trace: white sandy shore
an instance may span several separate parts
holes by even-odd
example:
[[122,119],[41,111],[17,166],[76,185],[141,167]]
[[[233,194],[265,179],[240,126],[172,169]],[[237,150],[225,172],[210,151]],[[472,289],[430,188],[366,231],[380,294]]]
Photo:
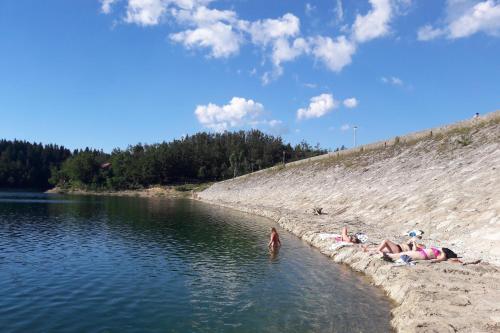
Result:
[[[308,161],[271,169],[216,184],[197,195],[200,200],[271,218],[283,227],[319,249],[335,261],[349,264],[354,269],[363,272],[372,277],[375,284],[382,286],[398,305],[393,311],[394,317],[392,324],[400,332],[500,332],[500,167],[500,111],[485,117],[440,129],[435,129],[339,154],[333,154]],[[445,262],[436,264],[422,262],[410,267],[396,267],[362,251],[357,247],[345,247],[331,250],[334,240],[322,239],[318,235],[325,232],[338,233],[344,224],[352,231],[361,231],[369,235],[371,242],[376,243],[385,238],[401,241],[403,231],[415,228],[425,230],[423,242],[429,245],[446,246],[461,254],[466,262],[482,259],[480,264],[462,265]],[[312,207],[321,207],[327,215],[315,216],[310,213]]]

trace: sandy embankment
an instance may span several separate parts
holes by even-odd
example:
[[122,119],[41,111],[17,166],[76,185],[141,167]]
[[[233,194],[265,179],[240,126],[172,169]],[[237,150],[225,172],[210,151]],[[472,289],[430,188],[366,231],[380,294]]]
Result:
[[[322,251],[336,262],[349,264],[353,269],[366,273],[397,302],[392,323],[399,332],[500,332],[500,111],[480,118],[441,128],[429,130],[339,153],[335,153],[266,170],[215,184],[197,195],[200,200],[271,218],[283,227]],[[451,247],[469,263],[481,258],[480,264],[461,265],[446,262],[433,264],[423,262],[411,267],[396,267],[353,247],[331,250],[332,242],[321,240],[318,234],[324,232],[338,233],[343,224],[353,231],[362,231],[368,234],[372,243],[377,243],[386,238],[403,241],[402,232],[415,228],[425,230],[424,244]],[[309,211],[314,207],[321,207],[327,215],[313,216]]]

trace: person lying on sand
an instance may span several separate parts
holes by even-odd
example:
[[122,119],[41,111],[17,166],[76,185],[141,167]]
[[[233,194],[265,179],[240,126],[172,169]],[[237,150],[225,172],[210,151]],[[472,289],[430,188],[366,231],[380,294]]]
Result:
[[456,253],[451,250],[447,248],[440,248],[432,247],[428,249],[422,248],[415,251],[409,251],[397,253],[383,253],[383,258],[389,261],[393,261],[405,255],[409,257],[413,260],[429,260],[432,262],[436,262],[445,261],[449,259],[460,262]]
[[271,233],[270,240],[268,246],[271,250],[273,250],[278,249],[281,245],[281,244],[278,233],[274,227],[271,228]]
[[[417,244],[415,236],[408,241],[409,242],[398,244],[387,239],[383,240],[375,251],[381,254],[386,253],[398,253],[410,251],[417,251],[426,247],[422,244]],[[369,248],[364,248],[366,252]]]
[[344,242],[357,244],[361,242],[360,241],[356,235],[349,235],[348,232],[347,227],[343,227],[342,230],[341,237],[340,241]]

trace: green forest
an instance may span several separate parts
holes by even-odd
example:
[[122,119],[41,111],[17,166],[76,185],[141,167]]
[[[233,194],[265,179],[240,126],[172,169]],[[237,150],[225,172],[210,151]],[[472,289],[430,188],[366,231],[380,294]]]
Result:
[[45,145],[16,140],[14,141],[0,140],[0,187],[17,189],[21,188],[42,189],[50,188],[49,180],[52,174],[59,170],[64,161],[72,156],[72,152],[64,147],[55,145]]
[[137,144],[124,149],[115,149],[110,153],[88,148],[71,152],[62,146],[31,143],[24,141],[0,140],[0,188],[20,188],[47,189],[53,186],[91,190],[108,190],[139,189],[154,185],[172,185],[218,181],[238,176],[285,162],[289,162],[327,153],[317,145],[313,147],[304,141],[294,146],[283,143],[282,138],[269,135],[257,130],[217,133],[203,132],[172,141],[155,144]]

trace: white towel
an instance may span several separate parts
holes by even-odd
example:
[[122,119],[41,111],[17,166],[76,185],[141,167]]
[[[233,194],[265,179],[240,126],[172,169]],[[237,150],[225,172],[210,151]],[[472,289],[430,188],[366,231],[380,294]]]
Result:
[[348,246],[352,246],[353,244],[354,243],[346,242],[341,241],[331,245],[329,249],[335,251],[343,247]]
[[326,233],[319,233],[318,236],[320,240],[327,240],[337,238],[342,236],[340,234]]

